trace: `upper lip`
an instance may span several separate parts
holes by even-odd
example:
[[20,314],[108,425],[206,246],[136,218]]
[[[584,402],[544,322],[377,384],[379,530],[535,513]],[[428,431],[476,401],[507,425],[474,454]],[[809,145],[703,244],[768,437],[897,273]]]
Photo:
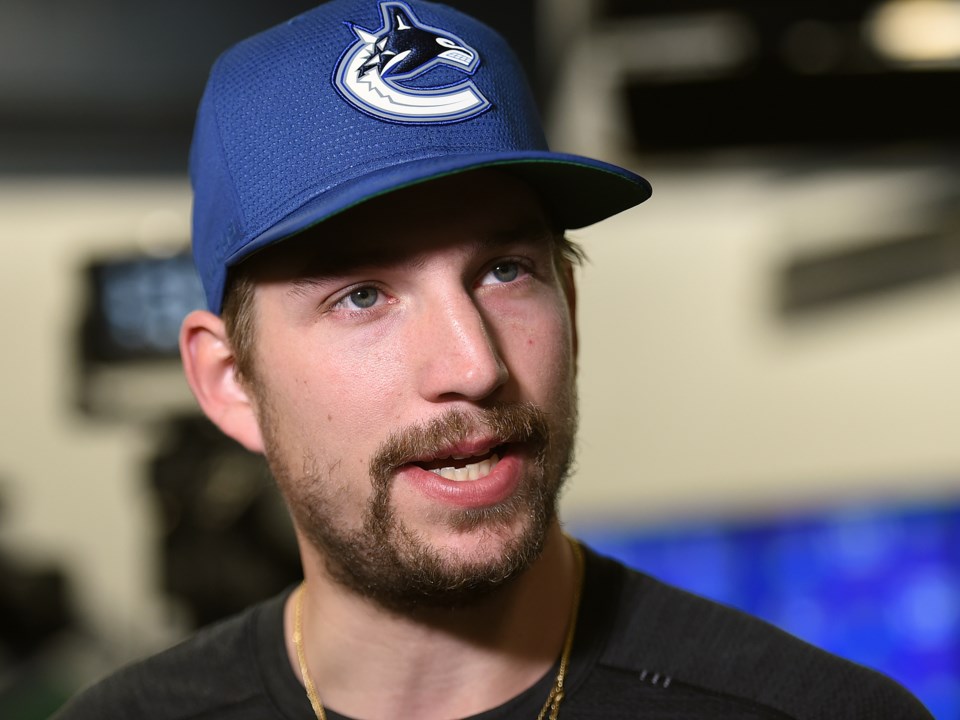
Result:
[[444,447],[425,455],[412,459],[411,462],[418,463],[430,462],[447,458],[464,459],[486,455],[500,445],[504,444],[503,439],[492,437],[465,439]]

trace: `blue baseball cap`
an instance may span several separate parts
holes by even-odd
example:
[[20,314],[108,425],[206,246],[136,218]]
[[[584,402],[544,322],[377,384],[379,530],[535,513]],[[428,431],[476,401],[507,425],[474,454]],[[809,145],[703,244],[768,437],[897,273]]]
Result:
[[215,61],[199,108],[190,155],[190,175],[194,192],[193,254],[211,312],[220,313],[228,270],[253,253],[372,198],[405,187],[477,168],[502,167],[524,179],[536,190],[552,220],[565,229],[584,227],[642,202],[652,194],[648,181],[626,169],[593,159],[550,151],[522,68],[506,42],[490,28],[452,8],[419,0],[333,0],[235,45]]

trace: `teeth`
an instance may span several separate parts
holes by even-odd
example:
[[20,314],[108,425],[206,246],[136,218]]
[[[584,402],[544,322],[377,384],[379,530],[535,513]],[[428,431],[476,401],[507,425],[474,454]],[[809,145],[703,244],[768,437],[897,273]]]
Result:
[[490,457],[480,462],[469,464],[463,467],[447,467],[431,470],[436,474],[446,479],[458,482],[472,480],[476,480],[490,473],[499,461],[499,457],[494,453]]

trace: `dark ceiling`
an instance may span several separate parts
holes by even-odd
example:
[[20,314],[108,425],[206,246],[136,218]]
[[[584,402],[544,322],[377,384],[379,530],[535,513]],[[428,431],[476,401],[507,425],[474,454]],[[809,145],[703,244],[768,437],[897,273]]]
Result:
[[[239,39],[312,7],[315,0],[83,0],[4,0],[0,9],[0,172],[183,172],[195,109],[210,64],[219,52]],[[953,99],[960,88],[959,71],[905,72],[881,62],[865,43],[861,20],[877,2],[865,0],[775,0],[601,0],[600,20],[624,27],[632,21],[721,11],[751,29],[751,50],[732,71],[701,78],[672,78],[668,75],[625,75],[622,89],[632,118],[635,149],[641,153],[682,152],[725,147],[836,146],[900,143],[956,143],[960,138],[960,111]],[[552,74],[536,66],[535,3],[500,0],[451,0],[454,4],[502,31],[515,48],[533,78],[549,78]],[[798,72],[785,61],[784,40],[798,23],[815,21],[833,37],[834,63],[814,73]],[[542,84],[534,88],[542,102],[550,89]]]
[[[3,0],[0,6],[0,172],[137,172],[183,172],[195,110],[211,63],[222,50],[241,39],[317,5],[316,0],[85,0]],[[450,3],[502,30],[532,73],[534,56],[532,3],[510,3],[499,0],[454,0]]]

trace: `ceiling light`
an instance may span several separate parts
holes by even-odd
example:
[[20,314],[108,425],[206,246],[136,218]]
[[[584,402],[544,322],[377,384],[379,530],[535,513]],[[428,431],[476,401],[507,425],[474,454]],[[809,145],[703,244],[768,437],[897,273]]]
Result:
[[960,66],[960,0],[888,0],[876,8],[867,21],[866,27],[870,39],[877,51],[887,58],[896,62],[911,64]]

